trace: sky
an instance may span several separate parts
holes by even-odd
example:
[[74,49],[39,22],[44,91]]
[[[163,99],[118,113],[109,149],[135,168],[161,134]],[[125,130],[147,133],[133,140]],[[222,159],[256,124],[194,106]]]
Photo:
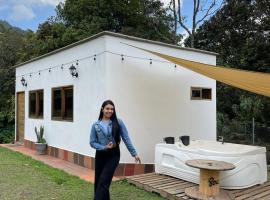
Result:
[[64,0],[0,0],[0,19],[8,22],[13,26],[19,27],[20,28],[24,30],[30,29],[34,31],[38,30],[37,29],[39,24],[45,21],[48,17],[56,15],[55,8],[60,2],[64,2]]
[[[55,8],[60,2],[64,2],[66,0],[0,0],[0,19],[9,22],[13,26],[19,27],[24,30],[30,29],[34,31],[38,30],[38,25],[43,22],[51,16],[56,16]],[[193,8],[193,0],[181,0],[181,6],[183,15],[189,16],[187,22],[189,28],[191,25],[191,15]],[[161,0],[165,6],[169,4],[170,0]],[[178,32],[182,34],[186,32],[180,28]],[[218,0],[219,3],[222,0]]]

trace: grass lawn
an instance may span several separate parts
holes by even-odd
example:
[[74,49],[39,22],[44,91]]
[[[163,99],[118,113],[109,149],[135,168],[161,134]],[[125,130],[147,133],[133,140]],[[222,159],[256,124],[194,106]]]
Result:
[[[25,199],[29,200],[38,199],[44,199],[48,200],[50,199],[77,200],[92,199],[94,187],[93,184],[82,180],[77,177],[68,174],[62,170],[53,168],[20,153],[12,151],[6,148],[0,147],[0,200],[21,200]],[[157,195],[144,191],[128,183],[124,180],[112,182],[110,189],[111,199],[114,200],[158,200],[165,199]]]

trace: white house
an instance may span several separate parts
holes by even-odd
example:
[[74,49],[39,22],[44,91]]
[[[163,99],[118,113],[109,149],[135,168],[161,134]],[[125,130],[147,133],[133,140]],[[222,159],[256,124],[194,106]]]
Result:
[[[216,65],[216,53],[181,47],[110,32],[102,32],[93,36],[15,66],[16,70],[16,127],[15,140],[21,142],[29,148],[35,149],[36,137],[34,127],[44,125],[45,131],[45,138],[48,144],[47,154],[61,158],[89,168],[94,168],[95,149],[90,147],[89,142],[91,125],[98,117],[102,102],[110,98],[115,104],[118,117],[122,119],[128,129],[130,138],[143,164],[136,164],[122,141],[121,146],[121,159],[115,175],[130,175],[153,171],[155,144],[162,142],[164,137],[171,136],[178,137],[184,134],[190,135],[191,139],[216,139],[216,81],[167,61],[152,54],[130,46],[128,44],[177,57],[208,64]],[[78,77],[72,75],[69,69],[73,65],[76,69]]]

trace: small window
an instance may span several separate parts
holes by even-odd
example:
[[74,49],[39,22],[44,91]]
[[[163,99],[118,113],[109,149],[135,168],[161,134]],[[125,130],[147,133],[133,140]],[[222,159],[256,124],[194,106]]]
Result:
[[66,87],[52,88],[52,119],[55,120],[65,120],[72,121],[73,119],[73,86],[68,86]]
[[43,90],[37,90],[33,91],[29,91],[29,118],[43,118],[43,100]]
[[202,99],[211,99],[209,100],[213,99],[211,97],[211,89],[207,88],[203,88],[202,91]]
[[210,88],[205,88],[195,87],[191,87],[191,99],[194,100],[211,100],[212,98],[212,89]]

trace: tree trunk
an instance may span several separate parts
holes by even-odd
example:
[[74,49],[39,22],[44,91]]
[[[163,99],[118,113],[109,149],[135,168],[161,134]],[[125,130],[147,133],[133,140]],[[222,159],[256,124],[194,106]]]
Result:
[[177,20],[176,5],[175,0],[173,0],[172,4],[173,2],[173,7],[174,21],[174,44],[176,44],[177,32],[177,25],[178,21]]

